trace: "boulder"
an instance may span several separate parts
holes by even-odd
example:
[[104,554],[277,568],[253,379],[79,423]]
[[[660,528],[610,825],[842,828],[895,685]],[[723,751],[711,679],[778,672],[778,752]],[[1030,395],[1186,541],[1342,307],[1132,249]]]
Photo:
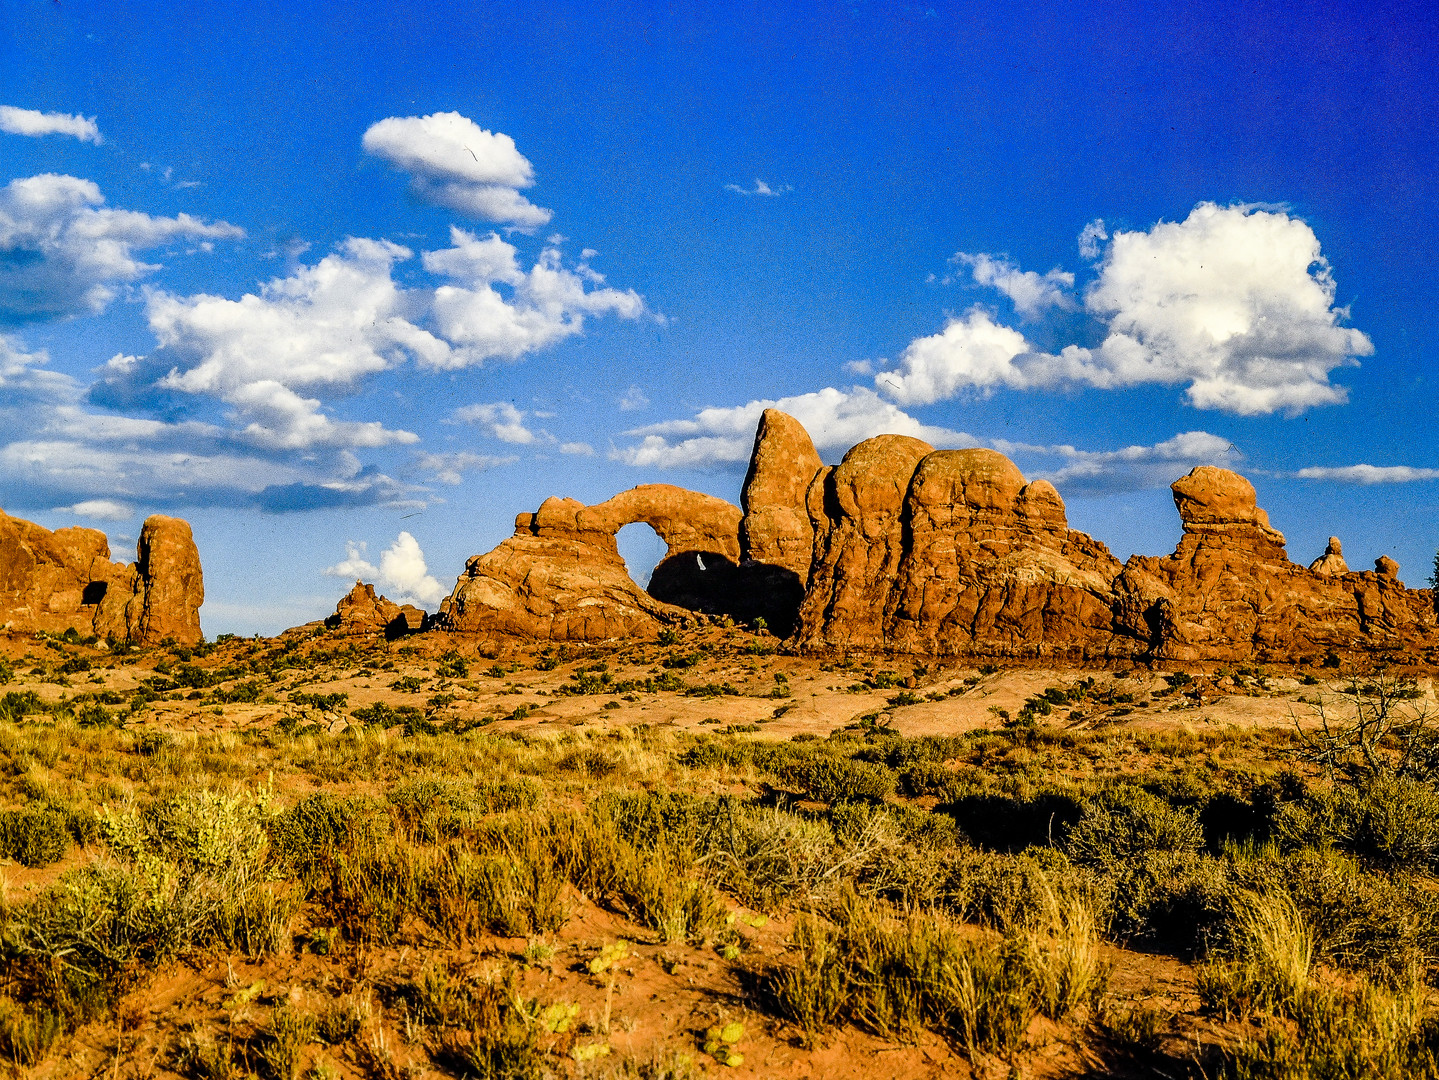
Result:
[[[629,636],[651,637],[666,626],[693,621],[695,611],[722,610],[733,597],[741,510],[722,500],[666,484],[640,485],[594,506],[552,496],[534,514],[519,514],[514,535],[487,554],[472,557],[434,619],[437,627],[451,631],[558,641],[597,641]],[[655,567],[648,592],[639,588],[629,574],[614,539],[620,528],[637,521],[647,522],[667,544],[666,557]]]
[[198,611],[204,600],[203,574],[189,525],[180,519],[156,515],[144,521],[137,544],[137,562],[127,565],[111,562],[105,533],[80,526],[52,531],[31,522],[0,513],[0,629],[26,633],[75,631],[140,644],[154,644],[168,637],[187,644],[202,640]]
[[1309,569],[1313,572],[1326,576],[1340,575],[1349,573],[1349,569],[1342,555],[1342,546],[1339,538],[1331,536],[1328,541],[1324,554],[1309,565]]

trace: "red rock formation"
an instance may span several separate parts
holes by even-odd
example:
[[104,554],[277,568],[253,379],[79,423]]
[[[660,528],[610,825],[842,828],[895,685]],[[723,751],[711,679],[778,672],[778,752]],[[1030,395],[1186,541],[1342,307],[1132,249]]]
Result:
[[[651,636],[665,626],[693,620],[692,611],[656,597],[687,599],[703,577],[732,569],[739,556],[738,530],[740,510],[722,500],[669,485],[643,485],[588,508],[573,499],[548,498],[536,513],[517,516],[515,534],[491,552],[470,558],[451,595],[443,601],[435,622],[441,628],[463,632],[519,636],[542,640],[595,641],[624,636]],[[655,568],[649,594],[639,588],[630,577],[614,540],[620,527],[638,521],[647,522],[668,545],[667,557]]]
[[1115,583],[1115,629],[1142,642],[1149,655],[1172,660],[1241,660],[1313,662],[1333,653],[1416,659],[1439,656],[1432,592],[1406,589],[1397,577],[1397,564],[1382,556],[1377,571],[1329,573],[1309,569],[1288,561],[1282,535],[1271,527],[1249,481],[1227,470],[1202,465],[1171,485],[1185,531],[1175,553],[1165,558],[1133,556]]
[[[1318,661],[1333,653],[1439,662],[1439,636],[1431,591],[1405,589],[1392,560],[1381,556],[1374,572],[1349,573],[1336,540],[1310,570],[1290,562],[1249,481],[1227,470],[1200,466],[1171,485],[1184,530],[1177,552],[1164,558],[1134,556],[1122,567],[1102,543],[1068,528],[1063,501],[1047,481],[1028,482],[1005,456],[985,449],[939,451],[912,437],[885,434],[858,444],[833,468],[822,466],[804,429],[792,418],[768,409],[761,420],[739,510],[720,500],[664,485],[645,485],[590,508],[572,500],[548,499],[535,514],[520,514],[515,535],[487,555],[473,557],[436,621],[447,629],[559,640],[595,640],[650,633],[699,611],[764,618],[782,634],[796,620],[792,643],[801,649],[1057,659],[1066,662],[1142,657],[1181,661]],[[647,520],[670,545],[646,592],[634,585],[614,544],[619,527]]]
[[137,575],[139,588],[131,607],[138,607],[138,633],[131,631],[132,639],[151,643],[171,637],[184,644],[202,640],[198,610],[205,600],[202,569],[190,525],[181,519],[154,514],[144,522],[137,543]]
[[776,409],[766,409],[761,416],[748,470],[741,493],[741,505],[745,513],[738,530],[742,559],[790,569],[802,585],[807,581],[813,553],[814,530],[806,508],[806,494],[813,479],[824,467],[808,433],[796,419]]
[[1110,583],[1122,568],[1103,545],[1067,527],[1062,500],[1047,481],[1028,483],[1009,459],[991,450],[932,451],[924,443],[898,436],[883,436],[856,446],[826,482],[824,497],[810,502],[825,517],[817,523],[816,561],[801,615],[799,642],[808,648],[886,650],[942,655],[965,654],[1036,656],[1107,654],[1111,645]]
[[36,524],[0,513],[0,628],[14,632],[62,632],[67,629],[149,645],[170,637],[187,644],[202,639],[198,611],[204,599],[202,570],[189,525],[181,520],[155,514],[143,524],[137,545],[137,562],[127,566],[110,561],[106,535],[98,530],[76,527],[50,531]]
[[377,596],[374,586],[357,580],[352,590],[339,601],[335,612],[324,621],[325,628],[345,636],[384,635],[394,637],[422,629],[425,614],[411,605],[398,605],[382,595]]
[[806,596],[800,608],[798,638],[803,647],[874,649],[886,646],[885,615],[905,548],[901,517],[910,481],[919,462],[934,449],[928,444],[908,436],[884,435],[861,442],[848,452],[837,467],[825,474],[820,492],[810,491],[815,536],[814,560]]
[[1340,575],[1349,573],[1349,569],[1342,555],[1342,546],[1338,537],[1330,536],[1324,554],[1309,565],[1309,569],[1314,572],[1325,576]]

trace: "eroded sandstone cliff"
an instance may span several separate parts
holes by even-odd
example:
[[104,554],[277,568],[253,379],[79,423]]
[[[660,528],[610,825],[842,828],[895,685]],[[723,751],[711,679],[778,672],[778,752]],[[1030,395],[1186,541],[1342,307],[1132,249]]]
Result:
[[1315,662],[1333,655],[1361,654],[1398,660],[1439,660],[1433,593],[1408,589],[1397,579],[1398,565],[1381,555],[1374,571],[1350,572],[1339,555],[1338,541],[1331,539],[1329,552],[1310,569],[1288,560],[1283,535],[1273,528],[1257,502],[1253,485],[1234,472],[1202,465],[1171,485],[1184,530],[1175,554],[1162,558],[1132,556],[1114,585],[1115,630],[1143,643],[1145,653],[1164,659]]
[[1028,482],[1008,458],[987,449],[936,451],[920,441],[900,436],[880,436],[857,445],[823,481],[823,492],[814,500],[815,555],[796,642],[806,649],[892,650],[936,655],[1055,656],[1108,655],[1115,647],[1109,603],[1111,584],[1122,568],[1102,544],[1068,528],[1062,501],[1048,481]]
[[[1346,655],[1439,662],[1439,636],[1431,592],[1404,588],[1392,560],[1381,558],[1372,572],[1349,572],[1336,538],[1311,568],[1292,563],[1247,480],[1227,470],[1201,466],[1171,485],[1184,532],[1176,553],[1163,558],[1135,556],[1122,565],[1101,542],[1068,527],[1063,500],[1046,480],[1027,481],[1013,462],[991,449],[939,450],[908,436],[884,435],[859,443],[834,467],[824,466],[807,432],[794,418],[771,408],[760,420],[739,509],[719,499],[666,485],[644,485],[593,506],[555,497],[517,520],[516,533],[492,552],[472,558],[434,623],[447,630],[575,642],[650,635],[702,613],[765,621],[797,649],[1047,659],[1069,662],[1121,659],[1315,661]],[[619,528],[646,520],[669,545],[646,591],[632,581],[614,543]]]
[[137,561],[128,566],[110,561],[107,537],[98,530],[75,527],[51,531],[31,522],[0,513],[0,628],[11,632],[64,631],[68,629],[147,645],[170,637],[187,644],[201,640],[199,609],[204,600],[203,577],[198,552],[187,522],[157,514],[144,521],[137,543]]

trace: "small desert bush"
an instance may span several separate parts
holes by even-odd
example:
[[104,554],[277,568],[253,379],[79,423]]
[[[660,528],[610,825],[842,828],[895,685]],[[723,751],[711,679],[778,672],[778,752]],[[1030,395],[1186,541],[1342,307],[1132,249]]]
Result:
[[306,798],[287,810],[269,817],[264,823],[270,846],[271,858],[281,868],[305,880],[322,864],[333,858],[334,854],[361,845],[371,844],[389,832],[389,820],[380,816],[378,804],[371,800],[360,798],[340,798],[325,791]]
[[558,929],[569,917],[563,894],[566,881],[544,836],[536,829],[527,830],[515,846],[501,846],[491,853],[475,853],[465,843],[451,843],[423,870],[418,888],[427,919],[439,930],[458,942],[466,942],[486,932],[514,938]]
[[19,1068],[30,1068],[40,1063],[48,1053],[52,1045],[64,1034],[66,1027],[65,1019],[60,1013],[43,1006],[23,1006],[6,997],[0,997],[0,1058]]
[[830,1027],[847,1019],[883,1037],[912,1043],[927,1029],[954,1040],[970,1054],[1007,1052],[1019,1048],[1033,1016],[1040,1011],[1058,1020],[1097,1002],[1108,977],[1098,958],[1094,916],[1076,900],[1061,901],[1051,890],[1049,908],[1029,927],[1009,933],[1001,942],[966,939],[943,917],[914,915],[899,920],[852,893],[840,900],[833,923],[802,915],[791,938],[794,960],[771,967],[761,979],[761,994],[777,1014],[796,1023],[811,1043]]
[[810,799],[828,803],[847,801],[881,801],[895,790],[896,776],[893,770],[876,763],[830,756],[815,756],[812,760],[798,764],[789,771],[790,780],[798,785]]
[[1439,790],[1431,783],[1408,777],[1379,773],[1356,784],[1340,784],[1328,790],[1312,792],[1302,801],[1283,806],[1275,818],[1274,833],[1281,844],[1290,848],[1335,846],[1379,867],[1389,869],[1428,870],[1439,866]]
[[1125,785],[1108,789],[1084,802],[1081,816],[1064,838],[1064,848],[1076,862],[1103,867],[1157,852],[1195,852],[1203,842],[1202,830],[1196,815],[1138,787]]
[[1172,852],[1160,851],[1133,859],[1103,876],[1110,894],[1106,933],[1116,941],[1141,944],[1184,957],[1202,955],[1224,936],[1231,911],[1230,898],[1234,890],[1234,871],[1230,861],[1191,851]]
[[64,856],[71,844],[70,813],[55,807],[30,807],[25,809],[0,812],[0,858],[8,858],[28,867],[41,867],[57,861]]
[[544,1050],[538,1040],[543,1027],[532,1019],[541,1010],[526,1002],[515,992],[512,976],[471,983],[462,994],[446,995],[441,1029],[428,1045],[429,1054],[436,1063],[459,1076],[473,1077],[477,1080],[517,1080],[544,1075]]
[[271,1080],[296,1080],[305,1047],[316,1038],[317,1026],[315,1017],[302,1012],[288,1003],[281,1003],[275,1007],[266,1023],[259,1030],[256,1041],[259,1061],[266,1076]]

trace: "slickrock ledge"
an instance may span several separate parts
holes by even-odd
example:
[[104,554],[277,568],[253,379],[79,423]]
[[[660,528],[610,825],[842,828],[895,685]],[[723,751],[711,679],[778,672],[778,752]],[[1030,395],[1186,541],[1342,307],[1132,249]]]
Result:
[[204,599],[203,573],[190,526],[180,519],[155,514],[144,522],[137,543],[137,560],[129,565],[111,562],[107,538],[102,531],[77,526],[53,531],[0,511],[0,630],[24,633],[43,631],[61,633],[73,627],[77,632],[141,644],[155,644],[169,637],[188,645],[202,640],[199,611]]

